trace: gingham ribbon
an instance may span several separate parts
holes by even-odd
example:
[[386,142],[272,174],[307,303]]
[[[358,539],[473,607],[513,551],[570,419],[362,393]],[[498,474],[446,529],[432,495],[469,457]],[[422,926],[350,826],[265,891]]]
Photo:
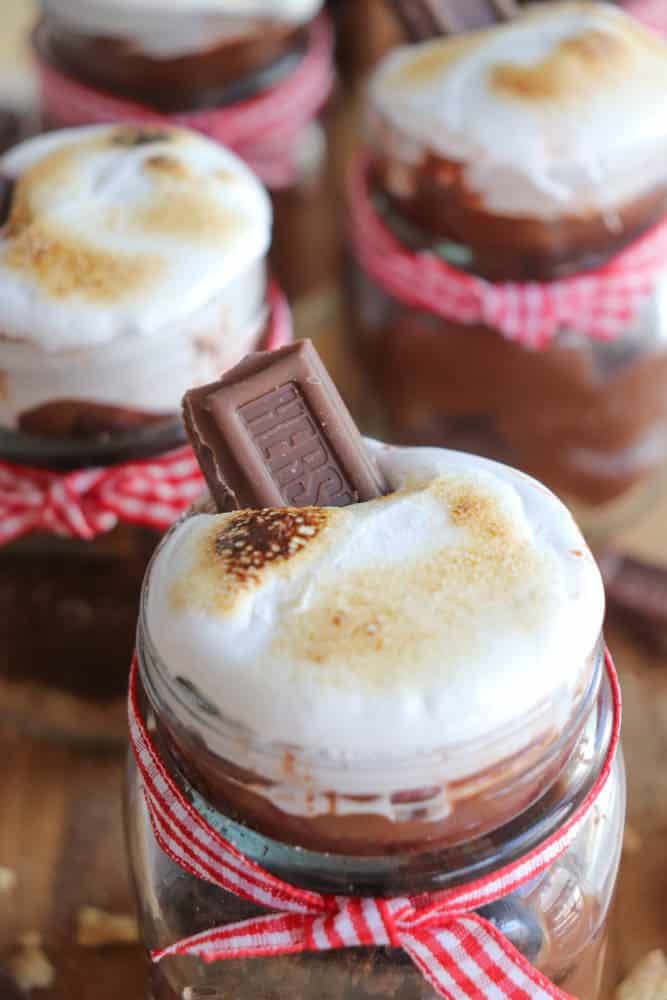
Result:
[[667,6],[663,0],[626,0],[623,6],[626,11],[634,16],[648,27],[663,35],[667,35]]
[[[63,473],[0,461],[0,546],[33,532],[44,532],[88,541],[115,528],[119,521],[143,525],[162,531],[169,527],[204,490],[204,481],[192,449],[188,446],[145,460],[127,462],[100,468],[89,468]],[[269,321],[265,341],[265,349],[276,349],[290,342],[293,335],[291,312],[284,295],[276,284],[272,283],[269,290]]]
[[311,24],[307,50],[294,71],[273,87],[253,97],[224,107],[191,112],[164,114],[148,106],[117,97],[81,83],[61,72],[38,55],[37,62],[43,112],[63,126],[99,123],[120,123],[150,125],[172,125],[190,127],[227,146],[245,160],[269,188],[278,189],[289,186],[298,178],[298,152],[299,138],[308,124],[314,120],[331,95],[334,83],[333,52],[333,32],[329,18],[323,13]]
[[619,740],[621,713],[619,685],[610,655],[606,652],[606,667],[614,702],[614,720],[612,736],[605,762],[593,789],[566,825],[518,861],[467,885],[443,892],[393,898],[361,898],[318,894],[287,884],[247,858],[205,820],[174,782],[156,750],[141,715],[138,700],[138,665],[136,656],[131,670],[129,704],[130,739],[141,778],[154,836],[163,851],[183,870],[272,912],[206,931],[153,953],[154,962],[173,955],[194,955],[209,963],[232,958],[251,958],[365,946],[386,946],[403,949],[439,996],[452,1000],[572,1000],[529,963],[494,925],[473,911],[507,896],[546,870],[569,848],[591,815],[609,779]]
[[667,220],[660,223],[601,268],[553,282],[493,283],[455,268],[431,251],[413,251],[403,245],[384,223],[373,203],[370,188],[370,163],[366,157],[360,157],[351,170],[348,184],[350,225],[355,253],[364,270],[388,294],[408,305],[463,324],[484,324],[529,347],[544,348],[561,328],[572,328],[599,339],[611,339],[627,330],[645,298],[651,294],[660,275],[664,274],[667,258]]

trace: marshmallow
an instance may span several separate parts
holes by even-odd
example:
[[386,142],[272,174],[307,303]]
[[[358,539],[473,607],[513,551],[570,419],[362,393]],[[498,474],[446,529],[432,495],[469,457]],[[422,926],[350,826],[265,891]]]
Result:
[[230,152],[199,135],[182,130],[102,126],[51,133],[18,146],[0,160],[0,173],[15,180],[10,216],[0,235],[0,369],[3,374],[0,422],[13,427],[21,411],[52,400],[73,398],[138,408],[157,413],[177,411],[182,394],[190,384],[213,378],[257,344],[265,322],[266,254],[270,242],[271,210],[268,195],[246,166]]
[[126,39],[153,58],[168,58],[208,49],[225,40],[245,36],[258,30],[258,21],[298,26],[314,18],[323,6],[323,0],[85,0],[42,0],[42,6],[47,14],[58,18],[75,31],[86,34]]
[[[386,804],[393,791],[475,774],[564,726],[588,682],[604,614],[604,592],[598,569],[569,512],[552,493],[522,473],[477,457],[432,448],[399,449],[368,442],[394,493],[345,508],[312,508],[245,511],[219,515],[194,514],[172,530],[157,553],[146,583],[143,628],[168,674],[195,688],[218,712],[224,724],[202,723],[200,735],[215,753],[280,784],[265,793],[290,812],[308,811],[319,793],[370,794]],[[267,747],[296,748],[309,759],[300,794],[293,781],[286,787]],[[245,735],[239,742],[230,738],[230,726]]]
[[537,5],[510,23],[467,35],[398,48],[385,59],[372,78],[369,91],[371,111],[379,142],[385,142],[394,156],[417,165],[428,151],[464,165],[466,184],[493,213],[551,219],[567,214],[611,211],[666,181],[667,113],[664,96],[667,85],[667,45],[630,16],[608,3],[565,2]]

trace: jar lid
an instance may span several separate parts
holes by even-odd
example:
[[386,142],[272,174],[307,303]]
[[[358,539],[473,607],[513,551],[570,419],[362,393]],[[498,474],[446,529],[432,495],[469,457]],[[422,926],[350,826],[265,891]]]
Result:
[[393,491],[383,498],[342,508],[299,508],[193,515],[173,529],[154,558],[144,589],[142,630],[163,675],[195,696],[201,712],[186,720],[213,752],[264,779],[285,783],[286,760],[304,796],[326,788],[348,796],[390,796],[398,790],[470,777],[561,732],[590,687],[598,656],[605,597],[599,572],[569,512],[550,491],[523,474],[482,458],[436,449],[402,449],[368,443]]
[[[376,118],[372,141],[385,145],[401,159],[414,165],[430,154],[447,162],[451,172],[462,167],[468,195],[494,214],[546,219],[620,209],[664,182],[667,144],[667,117],[664,111],[664,82],[667,69],[667,45],[632,17],[608,3],[559,2],[537,5],[507,24],[458,37],[402,47],[389,54],[375,72],[369,90],[371,108]],[[446,181],[447,173],[441,169],[437,176]],[[391,136],[381,134],[388,126]]]

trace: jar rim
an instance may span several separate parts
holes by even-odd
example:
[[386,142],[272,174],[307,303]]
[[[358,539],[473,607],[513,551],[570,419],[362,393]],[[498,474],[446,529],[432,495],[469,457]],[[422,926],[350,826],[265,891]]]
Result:
[[121,462],[151,457],[182,445],[186,440],[186,433],[181,421],[175,417],[168,417],[147,426],[106,436],[102,439],[69,439],[41,436],[0,427],[0,455],[5,460],[16,464],[56,470],[67,470],[95,466],[110,466]]

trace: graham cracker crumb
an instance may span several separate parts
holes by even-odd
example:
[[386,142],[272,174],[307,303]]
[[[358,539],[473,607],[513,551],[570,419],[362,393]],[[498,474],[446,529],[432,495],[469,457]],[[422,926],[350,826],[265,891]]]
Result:
[[93,948],[121,945],[136,944],[139,940],[139,930],[136,918],[130,915],[119,915],[111,914],[91,906],[82,906],[79,910],[77,916],[77,923],[76,942],[79,946]]
[[647,954],[630,973],[616,991],[615,1000],[665,1000],[667,996],[667,958],[662,950],[657,949]]
[[55,981],[55,971],[53,966],[42,949],[41,935],[35,931],[29,931],[19,937],[19,950],[8,960],[8,968],[18,987],[25,992],[35,989],[49,989]]
[[0,893],[10,892],[15,886],[17,881],[17,876],[15,871],[9,868],[0,866]]

